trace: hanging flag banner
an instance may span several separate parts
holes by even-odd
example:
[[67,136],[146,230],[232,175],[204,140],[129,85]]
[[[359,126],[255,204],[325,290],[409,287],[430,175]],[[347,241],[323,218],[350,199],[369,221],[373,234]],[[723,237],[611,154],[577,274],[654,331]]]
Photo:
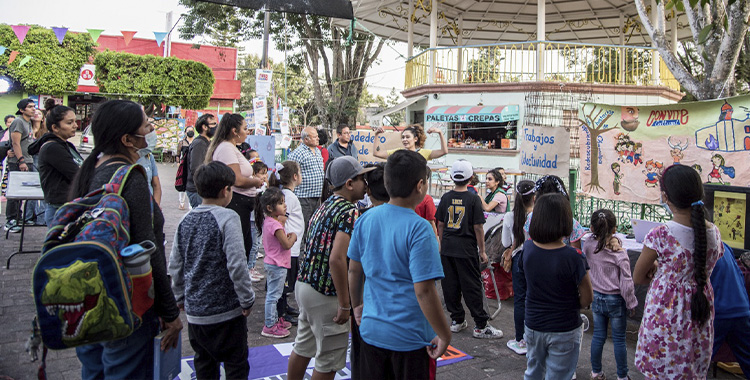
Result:
[[271,87],[272,71],[270,70],[256,69],[256,96],[260,97],[264,97],[268,95],[270,91]]
[[9,64],[13,62],[16,58],[19,53],[18,51],[12,51],[9,58],[8,62]]
[[156,41],[158,46],[161,46],[168,33],[166,32],[153,32],[155,36]]
[[68,30],[68,28],[58,27],[53,27],[52,29],[58,40],[61,45],[63,41],[66,34]]
[[29,29],[29,26],[23,25],[11,25],[11,27],[14,32],[20,43],[21,44],[23,44]]
[[79,77],[78,82],[78,86],[97,86],[95,78],[95,65],[91,64],[84,64],[81,68]]
[[265,97],[258,97],[253,99],[254,111],[254,119],[256,124],[268,123],[267,101]]
[[121,31],[122,36],[123,35],[125,44],[127,47],[132,40],[134,36],[137,32],[135,31]]
[[727,99],[656,106],[619,106],[603,104],[585,103],[579,112],[580,128],[580,168],[582,189],[589,195],[601,198],[653,204],[660,204],[659,179],[666,167],[675,164],[689,165],[698,172],[705,183],[731,184],[745,186],[750,180],[750,166],[741,164],[747,160],[750,149],[750,96],[739,96]]
[[570,149],[570,132],[566,129],[562,127],[528,126],[524,126],[521,131],[520,154],[520,170],[524,172],[543,175],[548,174],[553,174],[564,178],[569,175]]
[[102,29],[87,29],[88,32],[92,38],[94,42],[97,42],[100,36],[103,31]]
[[23,66],[30,61],[32,57],[27,55],[19,62],[19,67],[21,67]]

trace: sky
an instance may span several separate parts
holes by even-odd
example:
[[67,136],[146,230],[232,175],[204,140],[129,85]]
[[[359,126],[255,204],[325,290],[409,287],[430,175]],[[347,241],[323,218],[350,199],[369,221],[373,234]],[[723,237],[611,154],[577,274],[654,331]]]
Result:
[[[179,5],[178,0],[130,0],[126,2],[111,0],[37,0],[31,8],[27,3],[3,0],[3,12],[0,12],[0,23],[11,24],[34,24],[46,27],[66,27],[75,32],[84,32],[88,29],[104,29],[103,35],[120,35],[121,30],[137,31],[136,38],[154,38],[153,32],[162,32],[167,31],[166,21],[168,12],[173,11],[173,21],[177,21],[181,13],[185,13],[186,9]],[[366,81],[370,85],[369,90],[372,94],[387,96],[393,86],[398,92],[404,89],[405,60],[398,55],[406,55],[406,44],[397,42],[393,47],[384,46],[380,56],[380,63],[370,68]],[[245,52],[262,52],[262,40],[258,39],[244,42]],[[272,43],[268,54],[276,62],[282,62],[285,54],[274,49]],[[182,41],[176,28],[171,37],[173,41]]]

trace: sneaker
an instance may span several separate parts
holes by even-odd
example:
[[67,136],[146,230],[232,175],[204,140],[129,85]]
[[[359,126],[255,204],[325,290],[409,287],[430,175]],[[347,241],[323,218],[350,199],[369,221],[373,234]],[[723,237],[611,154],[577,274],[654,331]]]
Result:
[[593,372],[591,372],[590,380],[606,380],[606,377],[604,373],[602,372],[596,374]]
[[281,327],[278,323],[270,328],[265,326],[263,327],[261,335],[266,337],[275,338],[285,338],[289,336],[291,332]]
[[282,317],[284,321],[294,326],[298,325],[298,318],[290,315],[285,315]]
[[35,221],[33,220],[26,220],[25,222],[25,226],[35,226],[37,225]]
[[510,349],[517,354],[521,355],[525,355],[527,352],[527,345],[525,341],[526,340],[515,341],[517,340],[513,339],[507,342],[506,346]]
[[292,323],[288,321],[287,321],[282,317],[281,316],[278,320],[277,324],[281,327],[287,330],[288,330],[292,327]]
[[265,257],[264,253],[260,252],[258,252],[257,255],[257,259],[261,259]]
[[249,269],[249,271],[250,277],[252,282],[260,282],[263,278],[262,276],[258,276],[260,275],[253,269]]
[[453,320],[450,327],[451,332],[456,333],[460,332],[468,327],[468,324],[466,320],[461,323],[456,322],[458,321]]
[[22,227],[20,226],[14,226],[9,229],[10,234],[11,233],[17,233],[21,232]]
[[299,310],[293,307],[287,305],[286,314],[288,316],[298,317],[300,314]]
[[488,339],[493,339],[502,338],[503,332],[499,329],[495,328],[488,324],[485,328],[481,329],[475,327],[473,333],[473,338]]
[[259,279],[262,280],[266,277],[265,276],[259,272],[256,268],[253,268],[254,276]]
[[4,230],[7,231],[8,231],[12,228],[16,226],[16,220],[7,220],[4,226]]

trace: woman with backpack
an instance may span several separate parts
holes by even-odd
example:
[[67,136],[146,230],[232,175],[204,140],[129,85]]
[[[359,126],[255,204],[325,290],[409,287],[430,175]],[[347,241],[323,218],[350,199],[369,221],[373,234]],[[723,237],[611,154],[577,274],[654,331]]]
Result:
[[40,173],[40,179],[46,205],[46,209],[44,213],[45,225],[50,226],[55,213],[68,199],[68,194],[73,180],[83,162],[83,159],[73,144],[67,141],[74,136],[77,128],[75,113],[73,109],[62,105],[57,105],[48,110],[46,121],[48,132],[29,146],[29,153],[38,157],[38,169]]
[[[82,379],[118,378],[139,379],[153,378],[153,339],[159,332],[159,317],[166,335],[162,340],[161,349],[176,347],[182,324],[180,315],[167,273],[164,246],[164,217],[159,207],[151,197],[146,178],[141,171],[133,170],[122,185],[122,196],[128,205],[130,224],[130,245],[152,240],[157,249],[150,257],[155,297],[153,306],[143,314],[141,325],[127,338],[75,347],[82,366]],[[145,136],[154,130],[140,104],[124,100],[111,100],[102,104],[93,116],[91,126],[96,145],[90,155],[84,162],[72,185],[69,199],[82,197],[108,183],[117,170],[124,165],[133,165],[139,159],[139,150],[147,146]]]

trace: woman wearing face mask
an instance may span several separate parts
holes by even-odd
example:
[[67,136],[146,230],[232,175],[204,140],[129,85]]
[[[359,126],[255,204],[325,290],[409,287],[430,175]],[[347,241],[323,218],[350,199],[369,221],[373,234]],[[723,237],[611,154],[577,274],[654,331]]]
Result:
[[74,136],[77,128],[76,117],[73,109],[62,105],[57,105],[48,110],[46,121],[48,132],[29,146],[29,153],[38,157],[38,167],[44,199],[47,204],[44,217],[47,226],[49,226],[58,208],[67,201],[67,196],[73,179],[81,166],[83,159],[73,144],[67,141]]
[[[122,186],[122,196],[128,205],[130,226],[130,244],[137,244],[148,240],[154,242],[157,250],[150,257],[155,298],[153,307],[142,315],[142,324],[128,337],[120,340],[97,343],[76,347],[76,353],[82,365],[81,378],[85,380],[106,378],[129,379],[145,379],[153,377],[154,338],[159,332],[159,316],[162,321],[162,330],[166,333],[161,345],[162,349],[176,347],[177,339],[183,326],[167,272],[164,248],[164,216],[149,194],[145,176],[138,170],[132,172]],[[96,145],[82,166],[72,184],[69,199],[77,198],[100,188],[109,181],[121,166],[134,164],[140,156],[138,151],[148,146],[145,136],[154,130],[140,104],[124,100],[110,100],[100,105],[92,119],[92,130]]]
[[[187,154],[190,145],[195,137],[195,129],[191,126],[185,129],[185,136],[178,144],[177,148],[177,152],[178,162],[180,162],[183,156]],[[184,211],[185,207],[186,191],[178,192],[179,202],[179,209]]]
[[383,159],[387,159],[389,155],[398,150],[405,149],[417,152],[427,160],[435,159],[444,156],[448,152],[447,147],[447,143],[442,131],[438,128],[431,128],[426,132],[431,133],[437,133],[441,143],[441,149],[437,150],[423,149],[426,138],[427,137],[422,126],[418,124],[412,124],[401,132],[401,140],[404,147],[386,151],[382,150],[381,143],[381,138],[378,136],[385,132],[382,127],[378,128],[375,134],[376,136],[373,149],[374,156]]
[[157,140],[157,135],[154,129],[152,131],[142,137],[144,137],[147,143],[147,147],[139,150],[139,158],[136,163],[141,165],[146,169],[147,177],[147,181],[149,185],[149,189],[156,203],[160,205],[161,201],[162,191],[159,178],[158,171],[153,153],[151,152],[156,148]]

